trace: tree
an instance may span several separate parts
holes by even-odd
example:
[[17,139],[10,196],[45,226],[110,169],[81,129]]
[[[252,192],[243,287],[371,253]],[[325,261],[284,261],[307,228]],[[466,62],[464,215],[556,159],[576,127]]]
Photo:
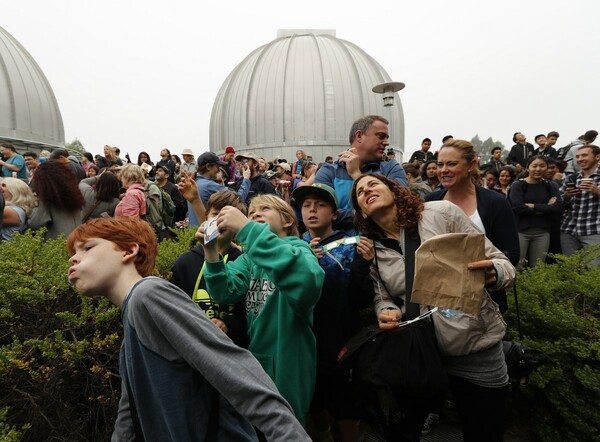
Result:
[[69,151],[73,151],[77,152],[81,154],[86,152],[86,150],[81,142],[78,138],[75,138],[74,140],[69,143],[65,143],[65,148]]
[[509,152],[505,148],[502,142],[498,141],[494,141],[492,137],[488,138],[483,142],[477,133],[470,141],[480,158],[480,165],[488,163],[491,159],[491,152],[492,148],[497,146],[501,148],[503,153],[503,158],[506,158]]

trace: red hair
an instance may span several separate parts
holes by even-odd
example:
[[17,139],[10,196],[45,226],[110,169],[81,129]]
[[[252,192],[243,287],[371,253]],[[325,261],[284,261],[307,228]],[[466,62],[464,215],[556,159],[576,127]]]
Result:
[[157,242],[156,237],[152,229],[148,223],[135,218],[128,218],[120,217],[118,218],[101,218],[93,219],[77,227],[69,236],[67,240],[67,247],[71,256],[75,253],[75,243],[82,242],[94,238],[99,238],[113,242],[118,250],[131,250],[132,245],[139,245],[139,250],[134,261],[136,269],[142,277],[149,276],[153,270],[157,253]]

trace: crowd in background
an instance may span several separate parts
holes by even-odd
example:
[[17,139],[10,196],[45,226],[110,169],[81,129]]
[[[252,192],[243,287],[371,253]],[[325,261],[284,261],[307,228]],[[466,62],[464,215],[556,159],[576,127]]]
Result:
[[[600,243],[598,208],[600,202],[600,149],[593,144],[598,132],[590,131],[557,151],[555,144],[560,136],[556,131],[534,137],[538,148],[528,143],[524,134],[516,132],[514,144],[505,160],[501,148],[492,148],[490,163],[482,164],[471,142],[445,137],[436,153],[427,137],[408,162],[399,165],[392,149],[388,149],[388,122],[383,117],[367,116],[356,121],[350,131],[350,147],[321,163],[299,149],[294,159],[265,159],[251,152],[236,152],[232,145],[220,157],[210,151],[196,157],[191,149],[183,149],[179,156],[163,148],[156,163],[146,151],[139,154],[137,160],[122,158],[118,148],[104,145],[103,155],[70,155],[65,149],[18,154],[15,148],[6,142],[1,148],[1,198],[0,241],[29,229],[47,228],[46,238],[66,237],[79,225],[93,218],[130,217],[149,221],[159,241],[170,235],[170,228],[198,226],[201,238],[206,232],[205,219],[217,219],[250,249],[242,253],[229,236],[213,250],[202,243],[173,264],[173,281],[210,315],[214,323],[259,360],[303,423],[310,419],[316,439],[333,441],[330,429],[335,421],[339,440],[357,440],[358,421],[365,418],[353,404],[352,386],[335,370],[336,357],[341,347],[359,329],[358,310],[373,305],[380,327],[395,327],[405,317],[404,232],[416,228],[424,240],[441,233],[482,232],[486,237],[486,280],[490,296],[489,311],[503,312],[508,308],[505,289],[514,283],[514,267],[533,266],[546,259],[546,253],[572,254],[579,248]],[[450,387],[459,407],[465,440],[501,440],[504,422],[502,415],[508,379],[498,339],[474,349],[449,350],[443,360],[450,379]],[[417,440],[421,433],[426,434],[442,412],[443,396],[427,403],[407,402],[397,391],[399,406],[408,418],[397,430],[402,436],[395,440]],[[280,239],[294,237],[285,247],[257,228],[247,231],[233,228],[242,217],[269,226],[271,233]],[[325,276],[309,281],[322,287],[321,298],[301,291],[306,269],[314,265],[316,275],[320,265]],[[227,277],[231,284],[262,271],[261,283],[270,283],[254,289],[247,284],[235,292],[241,297],[227,295]],[[268,247],[287,253],[289,248],[307,247],[310,253],[301,260],[270,257]],[[269,336],[288,333],[297,339],[284,341],[292,347],[276,348],[256,334],[256,326]],[[264,307],[279,327],[275,332],[259,323]],[[274,359],[271,373],[258,355],[268,347]],[[266,298],[284,296],[278,311],[267,309]],[[297,294],[293,301],[284,300],[292,286]],[[294,270],[301,279],[276,274]],[[252,243],[267,249],[264,256],[254,250]],[[303,346],[299,357],[292,348],[295,345]],[[209,258],[216,255],[220,268]],[[306,374],[316,368],[316,377]]]

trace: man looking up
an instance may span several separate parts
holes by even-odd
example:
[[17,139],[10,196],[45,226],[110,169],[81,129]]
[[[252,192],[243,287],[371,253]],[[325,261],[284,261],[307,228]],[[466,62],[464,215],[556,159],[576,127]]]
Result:
[[16,177],[26,182],[27,178],[27,171],[24,159],[21,155],[17,154],[15,147],[9,143],[4,143],[0,145],[0,153],[5,160],[0,159],[0,167],[3,177],[13,177],[13,173],[16,173]]
[[262,194],[271,194],[276,195],[277,193],[275,188],[271,182],[262,175],[259,162],[260,158],[252,152],[245,152],[247,153],[240,154],[235,157],[235,160],[241,162],[243,167],[250,171],[250,179],[251,183],[246,202],[248,205],[255,196]]
[[515,166],[519,172],[525,169],[527,162],[528,158],[532,156],[534,150],[533,145],[527,142],[525,135],[520,132],[516,132],[513,136],[513,140],[516,144],[512,146],[512,147],[507,158],[507,163],[515,165]]
[[340,213],[337,223],[338,227],[346,229],[350,227],[354,213],[351,200],[351,191],[353,183],[362,173],[378,172],[398,182],[404,186],[408,186],[406,175],[401,165],[395,160],[383,161],[384,154],[389,143],[388,122],[385,118],[375,115],[368,115],[360,118],[354,122],[350,130],[349,139],[351,146],[348,150],[341,152],[337,161],[332,164],[324,163],[317,173],[315,179],[315,184],[326,184],[334,189],[338,197]]
[[124,333],[120,352],[121,400],[112,440],[143,440],[170,441],[217,440],[258,441],[253,425],[263,433],[268,441],[306,441],[308,437],[294,416],[289,405],[281,396],[256,359],[247,351],[235,345],[194,303],[186,293],[167,281],[151,276],[157,252],[156,238],[150,226],[143,221],[132,218],[98,218],[79,226],[68,238],[67,247],[71,256],[68,279],[82,295],[93,297],[104,296],[121,310]]
[[569,145],[563,148],[567,150],[565,154],[563,159],[567,164],[565,170],[565,174],[569,175],[579,173],[580,171],[578,163],[575,157],[579,146],[584,145],[591,145],[596,139],[599,133],[595,130],[588,130],[581,136],[576,140]]
[[[196,185],[202,201],[206,208],[210,196],[215,193],[221,190],[229,190],[229,188],[219,184],[215,180],[220,167],[227,169],[228,165],[224,162],[220,160],[216,154],[212,152],[205,152],[199,156],[197,161],[198,167],[198,175],[196,179]],[[237,192],[242,200],[245,201],[248,199],[251,183],[250,179],[251,171],[248,169],[243,172],[243,180]],[[191,203],[188,203],[189,221],[189,226],[199,226],[199,222],[192,208]]]

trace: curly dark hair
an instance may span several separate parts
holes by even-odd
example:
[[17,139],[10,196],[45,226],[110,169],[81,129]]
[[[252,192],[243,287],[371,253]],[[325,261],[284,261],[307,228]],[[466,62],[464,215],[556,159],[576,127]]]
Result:
[[369,177],[373,177],[379,180],[389,188],[393,195],[396,206],[397,217],[396,224],[398,230],[405,229],[409,229],[417,225],[421,218],[424,205],[420,197],[398,183],[378,173],[369,173],[361,176],[354,182],[351,195],[352,199],[352,203],[355,210],[355,217],[354,222],[355,226],[361,233],[366,235],[373,239],[382,238],[386,236],[381,227],[368,217],[364,217],[356,195],[356,189],[359,182],[363,179]]
[[48,160],[40,165],[36,170],[33,182],[33,190],[37,195],[40,201],[50,208],[61,210],[72,213],[82,209],[85,203],[84,198],[78,187],[78,183],[75,174],[69,165],[57,160]]

